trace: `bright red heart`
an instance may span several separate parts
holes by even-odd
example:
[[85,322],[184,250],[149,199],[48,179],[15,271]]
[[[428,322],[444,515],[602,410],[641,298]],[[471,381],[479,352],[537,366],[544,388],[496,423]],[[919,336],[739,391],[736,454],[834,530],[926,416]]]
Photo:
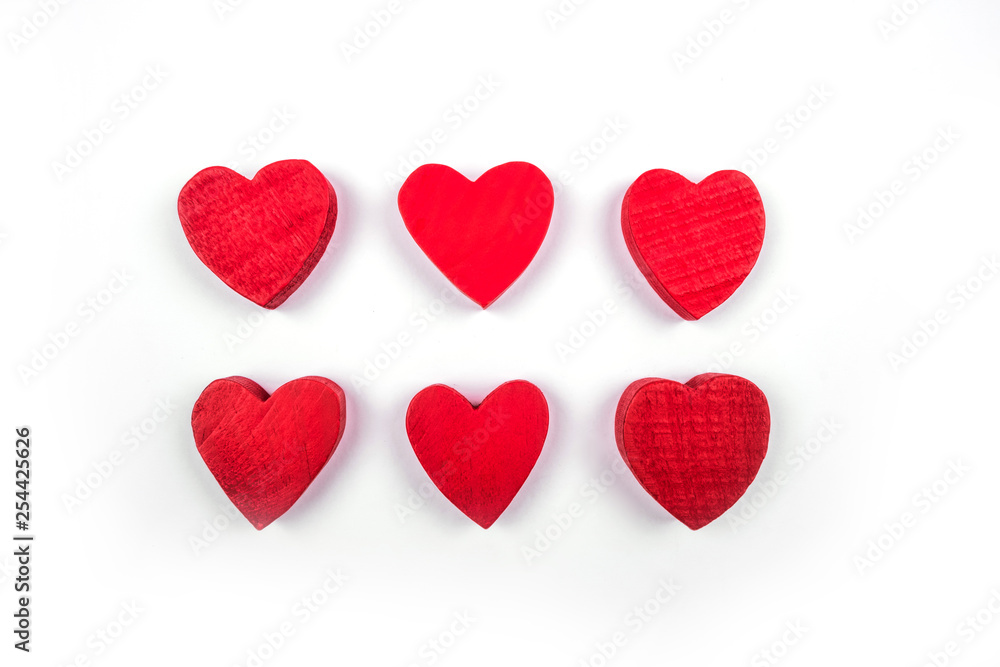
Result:
[[520,380],[502,384],[476,407],[454,389],[443,385],[434,385],[421,391],[411,400],[406,417],[406,431],[417,458],[438,489],[463,513],[484,528],[489,528],[506,509],[523,485],[540,455],[548,429],[548,408],[543,393],[533,384]]
[[678,315],[687,320],[697,320],[726,301],[744,281],[754,266],[761,250],[765,231],[765,214],[759,193],[751,180],[739,171],[719,171],[697,184],[671,171],[659,169],[643,173],[626,192],[622,209],[622,227],[627,246],[634,260],[655,291]]
[[736,503],[753,481],[766,455],[770,428],[770,415],[766,396],[752,383],[735,375],[705,374],[693,378],[686,385],[664,379],[645,379],[630,384],[619,402],[616,418],[616,440],[623,459],[645,490],[672,515],[690,528],[696,530],[712,522]]
[[291,508],[327,463],[342,437],[346,419],[345,394],[337,384],[322,377],[306,377],[283,384],[271,396],[254,381],[242,377],[232,377],[214,381],[202,392],[192,411],[192,426],[198,451],[226,494],[243,515],[260,531]]
[[512,162],[490,169],[473,183],[453,169],[440,165],[424,165],[413,172],[400,189],[398,206],[405,225],[417,244],[440,271],[463,293],[485,309],[508,289],[530,264],[545,237],[553,212],[554,196],[551,182],[536,166],[522,162]]
[[178,213],[187,239],[195,253],[208,268],[239,294],[268,309],[277,308],[300,286],[318,263],[334,232],[338,209],[335,191],[324,175],[309,162],[302,160],[285,160],[266,166],[251,181],[226,167],[213,167],[202,170],[183,187],[178,200]]

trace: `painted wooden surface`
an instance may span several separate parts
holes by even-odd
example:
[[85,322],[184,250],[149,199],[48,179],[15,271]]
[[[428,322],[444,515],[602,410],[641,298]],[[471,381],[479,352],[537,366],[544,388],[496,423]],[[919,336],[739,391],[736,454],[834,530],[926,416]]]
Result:
[[507,508],[525,482],[540,455],[548,430],[548,408],[543,393],[531,383],[519,380],[505,383],[492,392],[477,407],[454,389],[443,385],[433,385],[419,392],[410,402],[406,416],[406,430],[415,454],[426,472],[443,495],[468,517],[484,528],[489,528]]
[[226,167],[212,167],[201,171],[183,187],[178,200],[178,212],[183,229],[194,252],[211,271],[236,292],[267,309],[277,308],[304,282],[321,258],[334,232],[338,210],[334,188],[320,171],[305,160],[285,160],[266,166],[251,180]]
[[622,228],[626,243],[634,260],[656,293],[681,317],[688,320],[697,320],[719,306],[733,294],[753,269],[762,247],[765,230],[765,215],[761,199],[756,187],[748,177],[738,171],[720,171],[696,184],[671,171],[659,169],[643,173],[626,192],[622,208]]
[[414,171],[402,186],[398,196],[398,207],[406,227],[417,244],[432,262],[460,291],[485,309],[504,293],[522,274],[535,256],[548,230],[554,205],[552,182],[536,167],[525,162],[511,162],[491,169],[474,182],[453,169],[442,165],[425,165]]
[[667,511],[691,529],[699,529],[717,519],[742,497],[754,479],[766,455],[770,429],[770,414],[766,397],[752,382],[736,376],[704,373],[685,384],[661,379],[645,379],[632,383],[625,391],[618,405],[615,424],[616,440],[623,459],[644,489]]
[[344,392],[336,383],[322,377],[306,377],[286,383],[269,396],[260,385],[244,377],[230,377],[212,382],[201,394],[192,411],[192,426],[198,451],[226,494],[243,515],[260,531],[291,508],[325,466],[342,438],[346,420],[346,405]]

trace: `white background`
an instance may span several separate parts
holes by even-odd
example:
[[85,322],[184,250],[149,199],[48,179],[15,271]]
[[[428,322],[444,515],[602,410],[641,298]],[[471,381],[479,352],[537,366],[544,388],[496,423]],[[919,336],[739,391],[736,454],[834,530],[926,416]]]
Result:
[[[12,558],[1,555],[3,664],[248,665],[268,634],[291,622],[295,633],[262,664],[430,665],[537,665],[772,664],[760,651],[773,649],[786,665],[921,664],[955,640],[954,665],[993,665],[1000,654],[1000,615],[969,638],[967,621],[999,591],[996,316],[1000,285],[986,281],[971,301],[956,296],[1000,247],[996,200],[1000,7],[989,0],[927,2],[888,38],[878,27],[894,10],[887,0],[674,3],[592,0],[553,27],[546,15],[558,2],[411,0],[350,62],[341,50],[386,2],[247,1],[222,15],[212,0],[66,2],[26,43],[12,44],[44,2],[5,0],[0,18],[3,150],[0,165],[0,275],[5,286],[3,428],[11,449],[17,425],[33,429],[34,652],[26,657],[12,649]],[[629,381],[652,375],[685,381],[715,365],[756,382],[769,397],[773,419],[770,453],[747,499],[713,525],[693,533],[662,511],[627,474],[592,502],[584,485],[618,461],[612,426],[614,405]],[[532,161],[556,180],[567,172],[548,237],[530,269],[488,312],[461,299],[422,331],[416,322],[448,285],[405,233],[387,175],[439,126],[448,134],[431,158],[474,176],[509,159]],[[230,291],[197,260],[184,239],[174,208],[179,189],[201,167],[235,162],[245,175],[286,157],[312,160],[335,185],[342,208],[331,246],[305,285],[231,350],[241,322],[264,311]],[[216,534],[231,506],[195,451],[189,409],[210,380],[235,374],[250,376],[270,391],[296,377],[318,373],[348,391],[348,430],[328,466],[294,508],[260,534],[240,517]],[[698,180],[721,168],[751,172],[765,202],[769,228],[758,267],[731,300],[700,322],[682,322],[640,281],[620,235],[619,206],[626,187],[643,171],[661,166]],[[402,418],[409,399],[429,383],[448,382],[475,400],[514,377],[539,384],[551,404],[551,431],[538,465],[510,509],[486,532],[436,494],[403,521],[397,510],[426,479],[406,440]],[[906,190],[853,244],[844,230],[898,178]],[[402,331],[415,341],[364,389],[351,382]],[[940,309],[948,319],[911,360],[895,369],[888,359]],[[113,131],[61,180],[53,168],[107,117]],[[574,502],[584,513],[530,563],[523,552]],[[305,624],[293,607],[322,587],[329,569],[349,578]],[[27,381],[18,370],[72,322],[80,331]],[[457,127],[445,117],[490,75],[501,85]],[[574,355],[558,351],[607,299],[615,310]],[[157,400],[173,402],[174,411],[134,450],[123,439],[153,416]],[[117,270],[134,277],[94,318],[80,304],[100,296]],[[630,615],[671,579],[681,590],[640,625]],[[958,136],[927,170],[912,172],[913,162],[948,127]],[[2,526],[13,525],[13,470],[7,453],[0,485]],[[71,510],[66,502],[117,451],[119,466]],[[594,160],[580,153],[615,119],[628,127]],[[109,647],[98,638],[132,602],[143,610]],[[840,425],[804,466],[794,453],[819,433],[825,419]],[[927,504],[915,497],[944,477],[951,461],[969,469]],[[605,663],[595,647],[621,632],[627,642]],[[295,115],[282,132],[266,136],[275,108]],[[674,59],[699,37],[707,47],[683,68]],[[167,73],[163,82],[134,94],[149,66]],[[452,644],[447,635],[456,613],[475,619]],[[908,512],[916,523],[897,538],[885,532]],[[857,560],[880,541],[885,553],[868,568]],[[703,31],[725,10],[730,21],[717,37]],[[801,107],[822,86],[833,95],[811,110]],[[794,304],[776,317],[769,309],[785,290]],[[144,98],[124,118],[121,94]],[[773,150],[761,167],[745,162],[767,146]],[[258,135],[272,140],[255,153],[243,143]],[[437,638],[452,645],[442,654],[428,653]]]

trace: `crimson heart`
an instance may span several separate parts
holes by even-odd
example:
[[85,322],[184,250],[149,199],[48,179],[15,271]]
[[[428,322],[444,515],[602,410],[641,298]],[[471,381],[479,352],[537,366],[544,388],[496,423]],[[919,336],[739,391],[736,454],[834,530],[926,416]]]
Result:
[[346,418],[345,396],[341,388],[330,380],[319,377],[306,377],[283,384],[269,397],[266,391],[253,381],[242,377],[230,377],[212,382],[201,394],[192,411],[192,426],[198,451],[226,494],[243,515],[260,531],[291,508],[323,468],[336,448],[343,434]]
[[410,402],[406,417],[406,430],[416,456],[438,489],[463,513],[484,528],[489,528],[507,508],[526,480],[540,455],[548,428],[548,407],[542,392],[533,384],[520,380],[502,384],[476,407],[451,387],[434,385],[419,392]]
[[285,160],[266,166],[251,181],[226,167],[210,167],[196,174],[183,188],[178,199],[178,213],[189,244],[202,262],[231,288],[248,299],[268,309],[275,309],[296,290],[313,270],[326,248],[334,231],[338,211],[336,195],[332,186],[321,172],[306,160]]
[[740,499],[755,478],[766,454],[770,428],[770,415],[766,397],[752,382],[736,376],[719,374],[702,374],[684,384],[662,379],[645,379],[630,384],[619,402],[616,418],[616,440],[623,459],[645,490],[672,515],[695,531],[714,521]]
[[512,162],[490,169],[473,183],[453,169],[440,165],[424,165],[413,172],[400,189],[398,206],[406,227],[418,245],[438,269],[463,293],[483,308],[487,307],[509,288],[528,266],[536,254],[545,236],[552,216],[554,197],[551,181],[536,167],[525,162]]
[[622,209],[622,228],[626,243],[634,260],[654,290],[678,315],[687,320],[697,320],[726,301],[744,281],[754,266],[761,250],[765,231],[765,214],[759,193],[751,180],[739,171],[719,171],[697,184],[671,171],[659,169],[643,173],[626,192]]

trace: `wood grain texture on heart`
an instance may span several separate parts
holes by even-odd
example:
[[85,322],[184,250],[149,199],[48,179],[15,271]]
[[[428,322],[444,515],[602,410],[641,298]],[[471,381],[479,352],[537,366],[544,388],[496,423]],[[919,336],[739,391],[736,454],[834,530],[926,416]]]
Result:
[[487,308],[519,278],[534,258],[547,232],[553,212],[554,194],[551,182],[536,166],[522,162],[512,162],[492,168],[474,182],[447,166],[433,164],[420,167],[407,178],[398,195],[398,207],[405,226],[417,244],[437,268],[463,293],[483,308]]
[[434,385],[419,392],[410,402],[406,416],[406,431],[419,462],[442,494],[468,517],[484,528],[489,528],[507,508],[522,487],[540,455],[548,431],[548,407],[542,391],[529,382],[518,380],[503,384],[488,395],[479,405],[475,405],[455,390],[444,385]]
[[751,382],[736,376],[720,374],[703,374],[685,384],[663,379],[649,378],[632,383],[625,391],[618,405],[615,424],[616,441],[624,461],[644,489],[673,516],[692,529],[698,529],[717,519],[741,498],[755,478],[766,455],[770,430],[770,413],[765,394]]
[[285,160],[263,167],[251,181],[226,167],[210,167],[196,174],[183,188],[178,199],[178,213],[189,244],[202,262],[232,289],[260,306],[270,309],[277,308],[304,282],[321,258],[334,232],[338,210],[336,194],[332,185],[318,169],[305,160]]
[[344,392],[337,384],[325,378],[310,376],[286,383],[269,396],[260,385],[244,377],[230,377],[214,381],[202,392],[192,411],[192,427],[198,451],[225,493],[244,516],[260,531],[291,508],[327,463],[342,438],[346,421],[346,404]]
[[762,247],[765,230],[765,214],[759,191],[748,177],[737,171],[720,171],[696,184],[672,171],[657,169],[642,174],[627,191],[622,206],[622,228],[625,240],[632,257],[656,293],[681,317],[688,320],[699,319],[726,301],[744,281],[755,265]]

